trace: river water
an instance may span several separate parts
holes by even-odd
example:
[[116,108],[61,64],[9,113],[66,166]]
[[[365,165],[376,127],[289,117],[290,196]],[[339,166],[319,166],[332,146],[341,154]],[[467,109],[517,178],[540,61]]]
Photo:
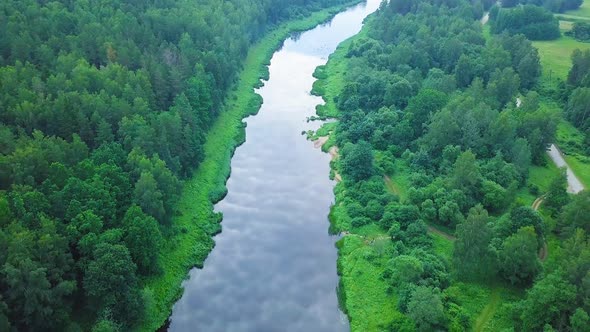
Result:
[[315,114],[315,106],[322,102],[321,98],[310,95],[315,67],[325,63],[339,43],[361,30],[363,18],[377,9],[381,0],[370,0],[365,4],[355,6],[335,16],[330,22],[286,40],[282,48],[273,55],[270,67],[270,78],[258,92],[265,100],[258,115],[247,119],[246,142],[238,148],[232,160],[232,174],[227,183],[228,193],[225,199],[216,205],[216,210],[223,212],[223,231],[215,238],[216,246],[204,263],[204,269],[191,269],[189,279],[184,282],[184,295],[174,306],[168,329],[172,331],[314,331],[345,331],[349,329],[347,318],[339,309],[336,291],[338,280],[336,269],[337,251],[335,244],[336,238],[328,234],[329,223],[327,218],[333,199],[333,182],[328,178],[330,157],[317,149],[300,134],[303,130],[316,129],[317,124],[305,122],[307,118]]

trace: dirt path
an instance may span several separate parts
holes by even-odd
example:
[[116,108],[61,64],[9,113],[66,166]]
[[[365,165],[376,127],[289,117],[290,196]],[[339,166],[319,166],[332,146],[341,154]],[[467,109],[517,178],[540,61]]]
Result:
[[330,136],[322,136],[315,140],[314,143],[314,148],[320,148],[328,141],[329,137]]
[[533,210],[538,211],[538,210],[540,207],[540,206],[544,200],[544,196],[540,196],[542,197],[538,197],[533,203],[532,206],[531,206]]
[[562,153],[559,149],[555,144],[552,144],[547,152],[550,157],[553,161],[559,168],[566,167],[568,186],[568,192],[571,193],[576,194],[584,190],[584,186],[581,182],[576,176],[565,160]]
[[457,238],[454,236],[448,233],[442,231],[431,226],[428,226],[428,230],[430,233],[434,233],[439,235],[450,241],[456,241]]
[[385,185],[388,190],[392,193],[398,196],[401,194],[399,189],[389,176],[385,175],[384,178]]
[[478,332],[483,331],[485,327],[489,320],[493,317],[499,306],[501,301],[500,295],[498,289],[494,288],[490,296],[490,300],[476,319],[473,331]]
[[484,25],[489,21],[489,12],[486,12],[480,20],[481,24]]
[[[548,255],[548,246],[546,241],[544,241],[543,244],[542,248],[539,249],[539,253],[538,254],[539,258],[541,261],[545,261],[547,259]],[[538,211],[545,198],[544,196],[541,196],[534,201],[532,205],[532,209],[536,211]]]

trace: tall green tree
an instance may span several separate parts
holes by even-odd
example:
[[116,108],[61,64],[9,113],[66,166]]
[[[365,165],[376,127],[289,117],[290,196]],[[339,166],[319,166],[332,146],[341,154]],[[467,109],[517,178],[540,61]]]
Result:
[[134,205],[129,208],[124,217],[122,223],[125,234],[123,239],[130,253],[133,260],[136,264],[140,273],[144,274],[148,274],[152,272],[158,271],[158,254],[160,245],[162,241],[162,236],[158,227],[157,221],[152,217],[145,214],[139,206]]
[[533,227],[528,226],[519,229],[516,233],[504,240],[500,254],[500,268],[503,276],[513,284],[530,284],[541,271],[541,265],[538,258],[538,245],[537,236]]
[[373,159],[374,159],[371,145],[364,141],[360,141],[356,144],[348,143],[342,150],[342,158],[340,162],[341,164],[343,175],[350,178],[351,180],[356,181],[365,180],[374,174],[373,163]]
[[85,292],[91,302],[100,311],[108,310],[112,313],[114,318],[127,323],[132,323],[141,317],[141,311],[142,307],[140,294],[137,288],[136,266],[131,257],[128,250],[124,245],[106,243],[102,243],[96,246],[94,253],[94,259],[89,263],[87,268],[84,272],[84,278],[83,283]]
[[495,275],[497,270],[496,254],[491,248],[491,241],[493,237],[492,231],[488,224],[490,219],[486,210],[481,206],[477,206],[471,209],[465,221],[457,226],[457,240],[454,245],[453,258],[454,265],[460,278],[468,280],[487,280],[492,279]]
[[414,292],[408,304],[408,316],[415,321],[417,331],[432,331],[438,329],[444,328],[446,322],[446,318],[444,313],[444,309],[439,290],[430,288],[429,287],[419,286]]

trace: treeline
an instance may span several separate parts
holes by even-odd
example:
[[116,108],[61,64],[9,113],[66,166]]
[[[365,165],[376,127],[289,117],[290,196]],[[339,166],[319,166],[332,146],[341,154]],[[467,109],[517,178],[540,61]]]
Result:
[[571,56],[573,65],[568,75],[566,82],[561,88],[560,95],[560,99],[565,106],[565,117],[573,124],[583,132],[585,137],[583,146],[578,147],[590,154],[590,50],[581,51],[576,49]]
[[568,10],[574,10],[579,8],[583,4],[583,0],[505,0],[500,2],[503,7],[509,8],[517,6],[520,4],[528,5],[526,4],[533,5],[543,7],[549,11],[562,13]]
[[495,5],[490,11],[491,32],[497,34],[505,31],[511,34],[524,34],[529,40],[550,40],[560,38],[559,21],[551,12],[542,7],[534,5],[525,5],[513,8],[501,8]]
[[[463,1],[394,1],[382,6],[365,28],[368,36],[352,42],[347,54],[349,65],[345,78],[346,84],[335,101],[340,112],[336,133],[336,144],[342,148],[338,166],[344,181],[337,190],[345,209],[342,223],[354,232],[365,225],[378,225],[389,234],[393,243],[391,260],[383,275],[397,295],[397,308],[407,316],[390,323],[389,331],[470,330],[470,320],[459,299],[443,292],[455,280],[507,283],[521,287],[533,287],[514,311],[514,324],[522,330],[531,331],[554,328],[560,330],[581,327],[588,321],[588,297],[583,279],[588,274],[588,251],[588,219],[572,212],[588,206],[587,194],[580,196],[568,205],[565,177],[555,179],[544,203],[559,221],[555,229],[567,240],[559,257],[544,271],[538,255],[547,233],[553,230],[545,224],[537,212],[515,200],[517,191],[526,186],[530,165],[544,165],[546,147],[554,138],[559,115],[540,106],[538,93],[533,90],[537,85],[541,70],[537,51],[524,35],[503,33],[485,41],[479,21],[481,5]],[[458,230],[451,268],[434,252],[432,239],[427,233],[429,224]],[[410,188],[401,198],[386,191],[382,177],[397,175],[408,178]],[[557,281],[565,287],[546,288]],[[542,311],[548,307],[555,308],[550,314]],[[539,194],[539,188],[524,188]]]
[[566,35],[571,36],[579,41],[586,42],[590,41],[590,23],[582,22],[574,22],[571,30],[564,33]]
[[203,158],[202,146],[206,132],[221,108],[226,91],[232,86],[249,46],[274,25],[324,7],[345,2],[340,0],[127,1],[7,1],[0,1],[0,171],[0,331],[21,330],[67,331],[88,330],[94,325],[97,331],[127,330],[142,319],[143,309],[152,294],[140,292],[140,279],[159,273],[158,258],[160,240],[179,231],[171,224],[183,178],[190,176]]

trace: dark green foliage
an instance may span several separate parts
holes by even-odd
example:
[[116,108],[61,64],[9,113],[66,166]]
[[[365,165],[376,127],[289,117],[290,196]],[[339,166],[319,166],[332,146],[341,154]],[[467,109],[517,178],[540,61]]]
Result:
[[129,209],[125,215],[122,222],[123,229],[125,233],[123,240],[128,248],[133,260],[142,274],[147,274],[158,271],[158,251],[162,238],[157,221],[153,218],[147,215],[137,206],[133,205]]
[[408,316],[414,320],[417,331],[431,331],[439,329],[445,326],[446,320],[444,309],[439,290],[421,286],[419,286],[413,293],[408,304]]
[[493,33],[501,33],[505,31],[511,34],[517,34],[521,33],[531,40],[550,40],[558,38],[560,35],[558,19],[554,18],[552,13],[541,7],[533,5],[525,5],[513,8],[503,8],[498,10],[496,14],[491,17],[491,29]]
[[178,1],[25,1],[2,1],[0,13],[0,197],[0,329],[63,331],[81,326],[99,331],[130,330],[142,318],[143,306],[137,272],[148,278],[159,272],[157,261],[162,234],[174,234],[172,222],[184,179],[190,176],[204,158],[203,146],[206,134],[224,104],[227,93],[234,85],[249,48],[268,31],[287,20],[301,17],[328,6],[344,4],[346,0]]
[[488,223],[490,219],[487,212],[480,205],[471,210],[465,221],[457,226],[457,242],[455,243],[453,255],[458,277],[465,280],[488,280],[493,278],[497,271],[496,254],[490,245],[493,235],[493,233]]
[[590,50],[582,51],[577,49],[571,54],[572,63],[573,65],[568,74],[567,83],[574,86],[578,86],[582,85],[587,86],[588,82],[586,78],[590,70]]
[[514,7],[520,4],[529,4],[543,7],[553,12],[563,12],[569,10],[574,10],[579,8],[582,4],[584,0],[508,0],[501,3],[502,7]]
[[558,230],[562,232],[565,235],[572,235],[576,229],[582,229],[588,234],[590,234],[590,191],[583,191],[572,198],[570,203],[564,206],[558,220]]
[[513,284],[530,284],[541,270],[541,265],[538,258],[538,245],[537,236],[533,227],[529,226],[518,229],[517,232],[504,240],[500,254],[500,263],[502,275]]
[[570,322],[572,329],[572,331],[577,332],[589,332],[590,330],[590,318],[586,311],[585,310],[581,308],[577,308],[573,315],[570,318]]
[[572,36],[576,39],[583,42],[588,41],[590,40],[590,24],[585,22],[574,22],[573,25],[572,30],[571,30],[565,33],[568,35]]
[[573,125],[582,130],[586,137],[586,143],[590,138],[590,121],[588,115],[590,110],[588,106],[590,102],[590,75],[590,50],[581,51],[577,49],[571,55],[573,65],[569,72],[567,79],[568,87],[564,94],[563,99],[567,101],[565,108],[565,116]]
[[93,254],[94,258],[88,265],[84,273],[84,279],[83,283],[85,292],[91,304],[97,308],[99,312],[110,311],[115,319],[129,323],[133,323],[141,317],[142,306],[141,299],[137,287],[136,266],[133,262],[128,250],[125,246],[118,244],[102,243],[97,245]]
[[568,184],[567,183],[567,177],[566,170],[562,168],[560,175],[554,179],[551,183],[544,202],[545,206],[551,210],[553,214],[557,214],[562,208],[565,205],[569,202],[569,197],[567,191]]
[[520,316],[522,328],[528,331],[540,330],[546,324],[555,324],[556,327],[566,323],[569,316],[568,312],[571,310],[576,296],[576,289],[573,285],[563,278],[561,273],[555,272],[548,275],[535,284],[527,293],[526,299],[522,302],[520,307],[521,311]]
[[569,98],[565,114],[568,119],[574,124],[581,129],[586,132],[590,129],[590,88],[584,87],[576,88],[572,93]]
[[360,141],[359,143],[355,144],[350,143],[344,146],[342,150],[342,156],[341,165],[343,174],[351,179],[355,182],[368,179],[373,173],[373,157],[372,148],[366,141]]
[[503,235],[505,237],[516,233],[520,228],[525,227],[532,227],[537,235],[537,236],[541,237],[543,232],[542,231],[542,221],[541,217],[538,212],[529,207],[520,206],[513,209],[510,213],[509,218],[510,222],[509,227]]

